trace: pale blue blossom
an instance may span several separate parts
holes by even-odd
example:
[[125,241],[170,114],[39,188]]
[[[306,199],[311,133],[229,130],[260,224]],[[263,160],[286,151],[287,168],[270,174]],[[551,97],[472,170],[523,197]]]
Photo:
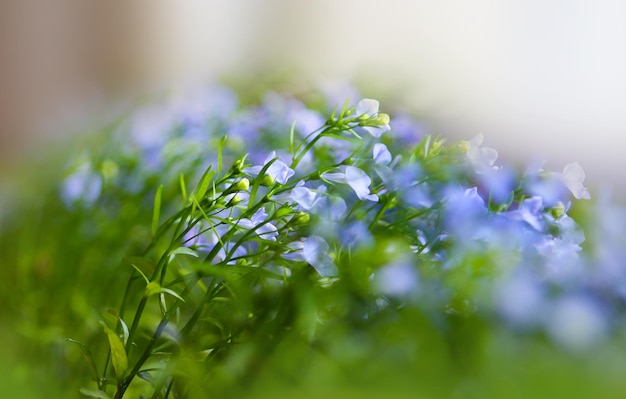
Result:
[[502,203],[507,201],[510,199],[517,184],[515,173],[509,168],[504,167],[497,169],[488,169],[479,174],[478,177],[481,183],[489,193],[490,198],[497,203]]
[[498,157],[498,153],[495,149],[487,147],[483,147],[482,144],[484,140],[484,135],[481,133],[476,136],[467,142],[469,147],[467,153],[467,157],[477,172],[482,173],[486,171],[499,169],[494,164]]
[[276,236],[278,236],[278,232],[276,227],[271,223],[266,221],[268,216],[264,208],[260,208],[258,211],[249,218],[241,218],[238,222],[239,226],[249,229],[255,229],[255,233],[261,238],[272,241],[276,241]]
[[374,277],[374,287],[376,291],[384,295],[393,296],[405,296],[415,292],[418,285],[418,277],[413,265],[409,262],[396,262],[385,266],[376,271]]
[[[268,167],[266,171],[266,175],[272,179],[272,182],[276,182],[280,184],[286,184],[289,179],[295,174],[295,171],[289,167],[289,166],[279,159],[277,159],[277,155],[275,151],[272,151],[266,158],[262,165],[256,165],[246,169],[243,171],[252,175],[258,175],[265,165],[266,165],[273,160],[272,164]],[[273,161],[275,158],[277,160]]]
[[329,255],[329,246],[325,240],[322,237],[313,235],[313,236],[303,238],[290,244],[289,247],[294,251],[282,255],[285,259],[306,262],[312,266],[322,277],[333,277],[338,275],[338,270],[332,259]]
[[78,201],[81,201],[87,204],[91,204],[97,200],[101,193],[102,187],[102,180],[100,175],[92,170],[90,163],[83,163],[72,172],[61,184],[61,196],[67,205],[70,205]]
[[506,320],[516,327],[521,328],[529,328],[537,326],[543,321],[545,308],[548,299],[544,287],[542,287],[537,277],[527,272],[523,271],[518,273],[514,273],[506,278],[497,285],[494,299],[497,310],[502,316]]
[[552,308],[550,317],[547,318],[547,329],[549,334],[557,343],[570,350],[579,352],[588,350],[602,339],[606,334],[608,327],[603,310],[596,302],[584,296],[578,296],[564,297],[556,302]]
[[321,175],[323,179],[334,182],[349,185],[356,194],[359,199],[377,202],[378,200],[378,196],[370,193],[370,186],[372,182],[369,176],[365,172],[358,168],[353,166],[346,166],[343,172],[331,173],[326,172]]
[[537,231],[545,231],[545,218],[543,212],[543,201],[541,197],[537,196],[534,196],[523,200],[519,207],[519,209],[511,212],[509,212],[509,216],[517,220],[525,222]]
[[390,164],[392,160],[392,156],[388,149],[384,144],[380,143],[376,143],[373,148],[373,157],[375,164],[379,164],[386,165]]
[[303,210],[310,211],[314,206],[319,199],[318,194],[306,187],[300,185],[293,188],[290,195],[291,199],[297,203]]

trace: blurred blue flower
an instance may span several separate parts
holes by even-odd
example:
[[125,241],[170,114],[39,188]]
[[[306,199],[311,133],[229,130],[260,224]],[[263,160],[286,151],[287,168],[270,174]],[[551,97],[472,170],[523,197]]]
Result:
[[583,295],[574,295],[561,298],[555,302],[551,309],[550,315],[546,321],[547,330],[553,340],[567,349],[578,352],[587,351],[600,342],[607,332],[608,326],[604,310],[597,302]]
[[290,244],[289,246],[292,252],[281,255],[284,259],[306,262],[312,266],[322,277],[333,277],[338,275],[338,270],[332,259],[329,255],[329,247],[325,240],[321,237],[313,235],[313,236],[303,238]]
[[65,178],[61,185],[61,197],[67,206],[71,206],[77,202],[82,202],[88,205],[92,204],[97,200],[101,193],[102,187],[102,179],[100,175],[93,171],[90,163],[83,163],[74,170],[69,176]]
[[467,157],[477,173],[483,173],[490,170],[495,170],[499,168],[494,165],[498,157],[498,153],[495,149],[487,147],[483,147],[482,144],[484,140],[484,135],[481,133],[476,136],[467,142],[468,146]]
[[418,276],[411,262],[398,261],[387,265],[377,270],[374,275],[374,290],[382,294],[395,297],[406,296],[410,294],[415,294],[418,284]]

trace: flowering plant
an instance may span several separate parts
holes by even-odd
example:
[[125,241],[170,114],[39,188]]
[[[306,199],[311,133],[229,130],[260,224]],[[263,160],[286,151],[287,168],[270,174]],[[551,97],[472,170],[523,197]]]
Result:
[[[215,88],[205,94],[149,105],[112,128],[106,142],[72,159],[58,190],[63,218],[77,229],[79,238],[62,256],[51,249],[38,256],[53,263],[63,259],[80,266],[73,277],[79,286],[68,299],[73,317],[83,320],[84,327],[70,338],[84,356],[92,383],[80,391],[89,397],[151,397],[156,398],[226,396],[266,388],[273,377],[305,386],[310,378],[322,385],[337,386],[337,375],[360,385],[387,366],[404,370],[395,377],[405,387],[416,374],[424,389],[441,394],[446,388],[426,380],[442,381],[458,363],[475,364],[481,339],[501,329],[529,336],[543,335],[568,351],[580,354],[602,341],[616,329],[609,316],[621,304],[621,288],[605,272],[624,273],[601,253],[585,255],[581,249],[586,235],[569,214],[573,199],[589,199],[581,166],[572,162],[560,174],[532,168],[522,173],[496,163],[498,152],[482,145],[483,136],[452,144],[421,132],[414,121],[401,118],[397,126],[372,98],[336,106],[323,118],[324,107],[312,109],[292,97],[269,93],[261,106],[238,107],[235,94],[226,88]],[[106,285],[90,279],[86,264],[111,270]],[[373,359],[357,374],[343,369]],[[98,301],[91,305],[106,311],[94,314],[88,299],[91,293]],[[121,245],[119,235],[129,237]]]

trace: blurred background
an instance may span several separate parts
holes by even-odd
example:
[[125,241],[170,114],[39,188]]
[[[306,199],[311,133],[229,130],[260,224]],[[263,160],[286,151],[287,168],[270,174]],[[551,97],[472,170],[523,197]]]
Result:
[[626,187],[620,176],[626,162],[622,154],[626,138],[626,2],[616,0],[493,1],[356,0],[295,2],[286,0],[245,1],[189,0],[112,0],[105,2],[86,2],[79,0],[0,0],[0,164],[24,157],[25,151],[66,132],[84,130],[128,98],[152,91],[210,83],[228,74],[261,81],[276,70],[291,73],[290,79],[311,82],[354,82],[364,88],[363,96],[393,99],[421,118],[432,133],[465,139],[483,132],[486,145],[498,149],[502,158],[514,162],[548,160],[548,167],[559,169],[567,162],[577,161],[586,169],[589,186]]

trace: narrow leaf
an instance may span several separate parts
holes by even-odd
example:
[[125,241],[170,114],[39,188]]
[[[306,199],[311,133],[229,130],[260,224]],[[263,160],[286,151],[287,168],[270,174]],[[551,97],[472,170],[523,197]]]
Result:
[[198,257],[197,253],[191,249],[186,247],[179,247],[170,254],[169,258],[169,262],[173,262],[172,261],[176,256],[181,255],[186,255],[194,257]]
[[223,150],[225,142],[228,136],[224,136],[220,141],[218,145],[218,176],[221,176],[223,159]]
[[111,351],[111,358],[115,373],[118,379],[120,380],[124,377],[125,373],[128,368],[128,361],[126,352],[122,343],[120,339],[117,334],[103,323],[101,323],[104,328],[104,332],[106,333]]
[[206,193],[210,183],[215,175],[215,171],[211,171],[211,165],[205,172],[202,177],[195,191],[194,196],[200,202],[204,197]]
[[110,398],[106,392],[97,389],[87,388],[80,388],[80,393],[86,396],[95,398],[106,399],[110,399]]
[[155,196],[154,202],[154,206],[152,222],[152,237],[156,236],[156,233],[158,229],[160,216],[161,204],[163,185],[160,185],[157,190]]
[[181,193],[183,198],[183,202],[186,204],[187,204],[187,194],[185,178],[183,173],[181,173],[179,178]]
[[91,351],[86,345],[78,341],[68,338],[67,337],[66,341],[78,345],[80,349],[83,356],[87,363],[92,375],[92,378],[97,381],[99,377],[96,364]]

